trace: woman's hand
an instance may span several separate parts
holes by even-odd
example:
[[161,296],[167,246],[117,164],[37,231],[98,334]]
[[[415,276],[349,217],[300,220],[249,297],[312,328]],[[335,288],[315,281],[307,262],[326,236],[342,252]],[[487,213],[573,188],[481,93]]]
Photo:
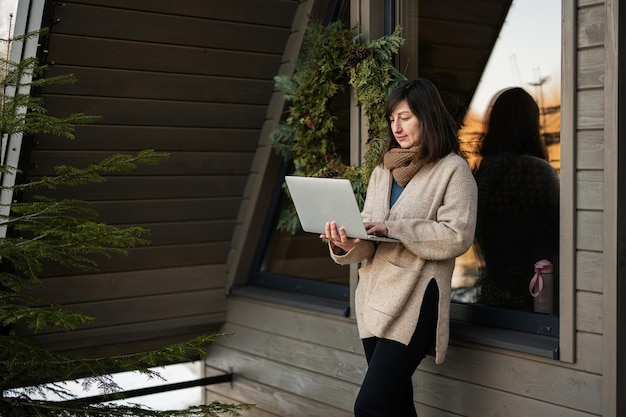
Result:
[[320,235],[320,238],[328,239],[330,243],[334,246],[339,248],[346,252],[352,249],[361,239],[355,238],[350,238],[346,236],[344,227],[338,228],[336,223],[334,221],[325,224],[325,233]]
[[386,237],[388,236],[388,230],[384,223],[382,222],[366,222],[364,223],[366,231],[368,235],[372,235]]

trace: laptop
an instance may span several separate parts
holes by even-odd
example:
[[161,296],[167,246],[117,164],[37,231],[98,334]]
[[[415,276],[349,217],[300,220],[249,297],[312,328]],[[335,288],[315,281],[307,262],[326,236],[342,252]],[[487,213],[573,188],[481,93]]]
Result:
[[285,179],[301,224],[304,231],[319,234],[325,233],[325,226],[327,222],[335,221],[338,227],[343,227],[348,237],[374,241],[395,242],[401,242],[396,239],[371,235],[367,234],[351,184],[348,179],[292,176],[286,176]]

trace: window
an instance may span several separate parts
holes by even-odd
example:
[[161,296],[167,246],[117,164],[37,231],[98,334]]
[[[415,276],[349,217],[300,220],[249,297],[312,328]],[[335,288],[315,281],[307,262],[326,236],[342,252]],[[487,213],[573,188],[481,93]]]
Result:
[[[398,66],[407,76],[428,78],[437,85],[451,114],[463,126],[460,135],[471,165],[475,168],[483,165],[482,187],[482,203],[486,202],[486,183],[495,183],[494,179],[484,172],[495,172],[494,163],[481,156],[478,152],[483,139],[483,120],[493,97],[504,88],[519,87],[530,96],[540,110],[541,139],[547,150],[552,188],[539,200],[531,203],[542,210],[552,206],[550,220],[544,213],[539,220],[533,220],[527,212],[526,234],[519,237],[513,235],[513,226],[522,225],[522,217],[517,211],[522,204],[509,205],[507,214],[499,213],[508,228],[490,226],[483,221],[477,241],[483,241],[483,248],[476,244],[458,260],[453,279],[452,310],[452,337],[557,358],[559,354],[560,321],[559,312],[559,200],[560,146],[561,0],[505,0],[487,5],[472,1],[459,2],[453,7],[444,7],[440,2],[428,0],[418,1],[396,0],[397,19],[407,40],[398,60]],[[547,258],[556,269],[553,275],[555,283],[549,312],[537,312],[528,287],[535,273],[534,263]],[[490,210],[501,195],[490,201],[478,216],[493,221],[496,215]],[[530,181],[530,174],[520,169],[523,185],[539,188],[540,180]],[[486,263],[485,249],[497,254]],[[510,249],[509,253],[499,254],[491,247]],[[520,271],[515,264],[518,258],[526,258]],[[547,162],[524,157],[546,168]],[[543,229],[536,238],[532,236],[542,223]],[[511,182],[503,187],[509,193],[513,193]],[[499,240],[497,232],[505,231],[504,241]],[[509,279],[504,285],[490,285],[489,278],[497,284]],[[549,241],[548,249],[535,250]],[[512,243],[527,242],[519,246]],[[489,277],[487,267],[492,267]]]
[[[483,120],[491,99],[501,90],[508,87],[520,87],[533,99],[540,111],[541,139],[545,145],[558,187],[560,166],[561,0],[504,0],[487,4],[481,1],[460,1],[454,9],[434,0],[385,0],[384,19],[379,20],[388,33],[398,24],[404,28],[402,34],[407,39],[397,61],[398,68],[410,78],[426,77],[437,85],[449,110],[462,127],[460,135],[471,165],[478,168],[484,162],[478,152],[482,138]],[[560,319],[559,314],[559,278],[558,229],[560,212],[557,207],[555,217],[546,223],[556,227],[557,252],[533,253],[529,243],[520,253],[529,255],[532,260],[526,262],[525,270],[517,274],[519,293],[512,297],[497,291],[486,291],[484,250],[476,245],[458,259],[453,278],[452,311],[452,336],[555,358],[559,356]],[[250,281],[250,285],[349,302],[349,269],[334,265],[327,255],[327,249],[316,236],[304,234],[289,235],[274,231],[276,218],[268,221],[266,237],[257,256],[256,268]],[[546,258],[555,266],[552,312],[536,312],[528,287],[534,275],[534,262]],[[347,135],[339,139],[349,152],[348,124],[341,128]],[[547,196],[558,203],[559,191],[553,191]],[[503,255],[504,264],[512,263],[512,255]],[[280,200],[276,205],[275,214],[284,201]],[[498,279],[507,274],[491,273]],[[516,298],[525,299],[524,303],[517,302]]]
[[[476,242],[468,252],[458,259],[453,278],[452,317],[462,324],[468,323],[542,336],[535,345],[528,343],[525,350],[558,358],[559,315],[559,287],[558,283],[559,241],[560,102],[561,6],[560,0],[542,1],[513,0],[496,43],[464,120],[460,135],[479,184],[479,209]],[[502,103],[530,96],[539,110],[540,136],[550,168],[540,155],[529,156],[529,148],[524,148],[522,157],[512,150],[525,147],[515,136],[516,145],[498,143],[499,150],[490,152],[486,134],[490,114],[492,131],[497,128],[495,119]],[[529,287],[535,272],[535,263],[546,259],[554,268],[553,273],[544,272],[545,283],[553,277],[553,286],[545,286],[539,297],[533,297]],[[517,118],[524,113],[524,104],[509,103],[515,110],[513,115]],[[520,86],[523,91],[511,91],[499,95],[504,89]],[[512,333],[514,339],[519,336],[522,345],[529,341],[522,335]],[[508,339],[502,346],[519,343]],[[528,33],[530,27],[542,28]]]
[[[560,1],[541,2],[544,12],[539,22],[535,8],[539,3],[517,1],[513,3],[465,119],[461,137],[477,177],[480,193],[479,223],[477,233],[477,244],[459,261],[454,281],[454,300],[469,303],[481,302],[489,305],[524,311],[536,311],[534,304],[543,297],[532,298],[529,289],[529,283],[534,274],[534,263],[545,258],[558,270],[559,200],[558,173],[560,162]],[[519,132],[520,125],[527,123],[526,116],[539,120],[539,144],[546,147],[534,149],[527,145],[533,139],[527,135],[523,141],[512,131]],[[532,22],[547,27],[535,36],[519,36],[520,31],[526,31]],[[539,310],[556,313],[559,301],[553,296],[552,307]],[[492,135],[485,137],[490,116]],[[542,170],[549,165],[541,161],[544,151],[546,160],[553,169]],[[523,90],[511,90],[499,93],[512,87],[519,87]],[[499,98],[492,113],[491,109],[495,98]],[[481,155],[480,146],[488,156]]]
[[[315,235],[301,231],[293,234],[276,230],[280,211],[289,203],[281,188],[285,173],[289,167],[286,163],[275,187],[274,206],[269,210],[270,216],[266,221],[266,225],[255,258],[249,284],[256,289],[253,295],[263,294],[265,289],[269,297],[279,301],[308,306],[348,316],[350,297],[350,269],[336,264],[330,258],[326,244]],[[339,135],[334,139],[343,160],[349,161],[350,147],[350,118],[344,115],[349,114],[350,100],[350,93],[347,89],[336,97],[333,104],[336,113],[342,115],[338,120]],[[330,2],[326,22],[342,20],[348,28],[349,7],[347,1]]]
[[276,217],[270,223],[264,234],[264,239],[267,243],[257,254],[256,268],[250,280],[250,284],[262,287],[345,301],[349,302],[349,270],[334,263],[328,254],[328,248],[317,236],[301,231],[292,234],[276,230],[277,217],[280,210],[287,201],[287,197],[281,192],[280,203],[274,211]]

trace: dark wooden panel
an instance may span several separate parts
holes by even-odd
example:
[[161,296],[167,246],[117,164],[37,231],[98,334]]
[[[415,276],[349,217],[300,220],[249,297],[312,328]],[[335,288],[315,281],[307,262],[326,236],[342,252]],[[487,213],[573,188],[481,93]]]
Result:
[[422,76],[429,79],[438,86],[442,98],[446,107],[451,113],[456,121],[460,123],[463,117],[468,109],[472,99],[475,88],[475,74],[468,72],[441,71],[436,68],[422,71]]
[[101,69],[55,65],[48,72],[48,76],[53,76],[72,73],[77,78],[78,82],[70,85],[60,85],[47,87],[43,90],[43,94],[86,95],[96,97],[108,97],[160,99],[187,101],[252,104],[267,104],[273,91],[274,85],[273,80],[252,80],[224,77],[196,76],[184,74],[161,73],[141,71]]
[[241,200],[238,196],[230,198],[206,198],[184,199],[154,200],[104,201],[92,203],[92,207],[99,212],[101,221],[110,224],[135,224],[143,222],[151,223],[158,222],[168,222],[183,221],[191,219],[201,220],[236,219]]
[[126,10],[88,6],[66,3],[66,6],[55,8],[55,16],[58,20],[53,31],[58,34],[68,34],[79,36],[102,38],[114,38],[126,41],[158,43],[163,44],[276,54],[281,55],[290,29],[256,24],[252,25],[206,18],[190,17],[150,13],[130,12]]
[[204,334],[211,334],[217,332],[225,320],[225,312],[223,312],[171,319],[119,325],[111,327],[82,329],[69,333],[55,333],[35,336],[36,340],[48,349],[55,351],[70,351],[88,357],[100,357],[112,355],[133,353],[158,349],[173,343],[185,341],[194,336]]
[[131,249],[128,257],[116,257],[116,259],[106,259],[100,262],[100,270],[104,272],[160,268],[165,268],[212,264],[221,264],[225,263],[230,247],[230,241],[223,242],[192,244],[185,245],[152,247]]
[[482,72],[485,63],[489,57],[489,51],[483,50],[478,50],[467,48],[460,48],[456,46],[446,45],[440,45],[430,44],[424,46],[420,51],[420,57],[437,63],[438,67],[451,71],[451,70],[471,73],[475,79],[477,72]]
[[133,323],[151,320],[160,320],[170,318],[216,313],[225,309],[225,292],[221,289],[216,290],[198,290],[181,293],[173,293],[161,295],[108,300],[68,305],[68,308],[95,318],[95,320],[85,326],[86,328],[95,327],[103,327],[128,323]]
[[188,0],[172,2],[168,1],[140,0],[134,0],[130,2],[126,0],[71,0],[63,3],[89,4],[120,8],[128,10],[147,11],[185,16],[194,16],[241,22],[254,23],[291,28],[292,19],[298,4],[298,0],[246,0],[245,2],[228,0]]
[[492,26],[501,22],[508,11],[511,0],[467,0],[455,1],[453,5],[446,1],[438,1],[434,0],[426,1],[421,0],[419,6],[419,15],[424,18],[431,19],[436,19],[477,24],[484,24]]
[[49,52],[46,58],[47,62],[68,65],[139,70],[221,76],[240,77],[254,79],[270,79],[277,74],[281,61],[281,54],[270,54],[187,47],[185,48],[167,45],[128,42],[61,35],[54,34],[50,35]]
[[149,234],[146,236],[150,241],[152,246],[163,245],[181,244],[211,242],[222,242],[231,240],[236,222],[234,220],[228,221],[216,221],[202,222],[196,221],[148,224],[137,224],[150,230]]
[[49,75],[73,73],[79,78],[75,85],[44,88],[42,96],[52,115],[63,115],[78,111],[103,117],[97,124],[76,127],[76,141],[42,135],[35,137],[30,151],[31,167],[24,170],[31,180],[52,172],[54,166],[64,164],[81,167],[114,153],[127,153],[147,149],[170,153],[170,157],[154,167],[142,167],[128,174],[109,175],[105,183],[59,189],[56,196],[90,201],[106,223],[122,226],[139,225],[149,228],[150,246],[130,249],[128,256],[97,257],[98,271],[78,271],[47,264],[42,278],[48,284],[43,293],[98,318],[92,326],[67,334],[57,333],[39,336],[40,341],[53,350],[78,350],[86,354],[137,351],[217,328],[225,319],[225,265],[244,190],[274,86],[273,77],[277,74],[298,4],[297,0],[187,0],[183,1],[125,0],[72,0],[55,4],[53,18],[60,19],[51,29],[45,60],[51,64]]
[[462,22],[452,22],[448,20],[431,20],[420,17],[419,24],[420,45],[425,44],[448,45],[473,49],[482,50],[489,46],[495,40],[493,27],[476,25]]
[[284,258],[292,259],[305,258],[320,258],[325,255],[328,255],[328,245],[326,244],[315,234],[298,231],[294,236],[283,234],[279,235],[275,243],[275,247],[272,252],[279,254]]
[[43,97],[50,110],[50,115],[61,116],[80,111],[87,114],[101,116],[101,122],[106,124],[125,125],[136,125],[198,127],[243,128],[257,128],[263,124],[267,107],[258,105],[179,102],[167,101],[120,99],[48,95]]
[[512,0],[468,0],[457,2],[453,5],[437,0],[420,0],[419,5],[419,40],[418,44],[419,54],[419,75],[432,80],[439,88],[447,108],[459,123],[463,120],[506,16]]
[[349,281],[349,271],[340,265],[328,260],[328,256],[324,257],[314,258],[286,259],[268,264],[268,271],[285,276],[302,277],[308,279],[314,279],[322,282],[331,283],[336,283],[342,285],[348,285]]
[[232,128],[147,126],[120,126],[95,124],[89,125],[77,126],[75,133],[76,137],[73,141],[62,137],[47,135],[37,135],[36,140],[36,149],[94,150],[125,151],[137,151],[145,149],[154,149],[161,152],[184,151],[245,152],[255,152],[258,143],[261,128],[242,129]]
[[[225,264],[231,242],[218,242],[216,243],[209,243],[167,246],[145,247],[130,249],[128,256],[116,255],[109,258],[103,257],[95,257],[98,264],[98,272],[104,273],[145,270],[163,268],[172,268],[204,265]],[[41,278],[76,275],[83,275],[85,271],[72,270],[56,265],[47,265]]]
[[[213,176],[199,177],[195,176],[181,177],[130,177],[109,177],[102,183],[60,189],[54,194],[60,197],[71,198],[79,198],[86,201],[109,200],[133,200],[175,198],[237,197],[241,197],[247,180],[246,176]],[[41,194],[45,194],[42,190]]]
[[226,277],[225,265],[220,264],[173,268],[101,274],[97,273],[49,278],[43,279],[43,286],[30,293],[36,296],[43,296],[56,303],[70,304],[111,299],[121,297],[125,298],[202,290],[223,288]]
[[[149,247],[154,248],[166,245],[182,245],[220,243],[226,242],[231,239],[236,223],[234,220],[223,220],[201,221],[188,220],[184,222],[158,223],[151,224],[137,223],[133,223],[133,226],[137,226],[147,229],[142,237],[149,241]],[[126,227],[123,223],[120,227]],[[219,248],[220,254],[223,249]]]
[[[248,175],[253,157],[253,153],[221,153],[199,152],[171,152],[168,157],[155,165],[141,165],[131,173],[134,175]],[[111,152],[94,151],[40,151],[35,147],[31,153],[30,164],[28,174],[36,177],[54,174],[54,168],[60,165],[66,165],[83,168],[96,163],[112,155]],[[128,175],[128,173],[112,174],[113,175]]]

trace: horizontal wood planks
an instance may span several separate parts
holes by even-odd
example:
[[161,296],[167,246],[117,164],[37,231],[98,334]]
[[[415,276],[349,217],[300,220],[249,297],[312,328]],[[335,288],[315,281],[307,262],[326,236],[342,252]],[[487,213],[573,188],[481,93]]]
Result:
[[[258,408],[251,415],[290,416],[351,415],[352,405],[367,366],[353,320],[331,316],[239,297],[230,297],[227,324],[223,330],[233,335],[211,348],[206,359],[208,374],[232,371],[236,375],[233,388],[222,385],[207,386],[207,399],[214,399],[256,403]],[[507,352],[453,343],[443,366],[435,365],[432,357],[425,358],[413,379],[416,407],[420,415],[437,416],[503,415],[517,417],[546,415],[583,417],[595,413],[600,407],[601,377],[596,373],[601,365],[599,361],[589,362],[593,369],[579,369],[575,366],[564,366],[552,360]],[[599,340],[585,337],[580,343],[586,348],[597,349]]]
[[190,16],[253,24],[262,24],[270,26],[290,27],[297,4],[296,0],[248,0],[239,3],[239,7],[233,7],[232,0],[186,0],[180,4],[173,2],[155,2],[151,0],[135,0],[131,3],[126,0],[80,0],[80,4],[117,8],[131,11],[160,13],[184,16]]
[[225,267],[240,205],[274,88],[273,77],[278,73],[298,3],[294,0],[202,1],[167,2],[112,0],[75,0],[51,3],[43,24],[52,23],[49,36],[44,41],[42,59],[51,66],[46,76],[74,74],[77,83],[44,87],[40,93],[50,114],[60,117],[77,112],[100,116],[96,123],[77,127],[74,141],[48,135],[33,137],[24,169],[27,180],[53,174],[57,165],[84,167],[117,153],[133,153],[150,148],[169,156],[156,166],[141,166],[133,172],[106,175],[104,183],[58,189],[56,196],[88,200],[99,213],[102,221],[122,227],[137,225],[148,229],[149,246],[130,249],[128,255],[97,259],[98,271],[74,271],[54,265],[47,266],[42,277],[46,286],[38,294],[95,317],[93,322],[70,335],[44,334],[39,339],[56,349],[92,349],[102,353],[116,345],[131,350],[215,328],[225,319]]
[[[168,152],[169,156],[157,165],[143,165],[131,174],[139,176],[176,175],[200,176],[225,175],[244,176],[248,173],[252,158],[252,154],[237,152]],[[61,164],[70,165],[76,167],[85,167],[98,162],[109,156],[111,152],[97,151],[69,150],[62,153],[54,150],[37,151],[32,154],[28,172],[31,177],[37,177],[45,175],[53,175],[55,167]],[[109,174],[113,176],[129,176],[127,172]]]
[[479,0],[468,2],[457,1],[453,6],[448,3],[435,0],[422,1],[418,5],[419,24],[417,22],[419,58],[419,76],[430,79],[437,85],[448,108],[459,121],[463,119],[500,31],[510,5],[511,0]]
[[[142,167],[133,173],[110,175],[103,184],[61,190],[62,195],[91,201],[105,221],[122,226],[137,224],[151,229],[149,246],[129,250],[129,255],[99,260],[99,271],[71,271],[50,265],[44,277],[47,285],[39,294],[94,316],[96,320],[68,337],[57,333],[39,335],[41,341],[54,348],[104,353],[120,350],[135,351],[203,332],[219,329],[234,334],[213,347],[205,361],[207,375],[234,371],[234,385],[220,384],[206,387],[206,398],[258,404],[249,416],[348,416],[366,367],[354,320],[237,296],[225,299],[226,260],[235,243],[231,241],[273,91],[273,76],[279,72],[298,0],[187,0],[173,3],[148,0],[77,0],[58,3],[45,58],[51,65],[50,75],[76,73],[78,84],[44,89],[41,94],[53,115],[79,111],[103,116],[96,124],[78,127],[74,142],[44,135],[34,138],[26,173],[33,178],[49,174],[56,164],[86,165],[112,153],[154,149],[171,155],[156,167]],[[577,48],[575,136],[576,236],[562,237],[575,240],[575,274],[576,288],[575,313],[576,351],[574,363],[559,362],[526,354],[453,340],[445,364],[437,366],[427,357],[414,377],[416,406],[420,415],[432,417],[485,416],[527,417],[532,416],[579,417],[602,414],[603,371],[608,366],[600,353],[607,342],[604,332],[604,177],[604,137],[606,5],[601,1],[581,2],[576,11]],[[421,2],[423,23],[453,36],[451,41],[442,36],[432,38],[425,52],[459,75],[449,78],[469,92],[472,81],[462,72],[480,59],[470,55],[472,39],[488,42],[489,34],[474,24],[495,19],[490,14],[472,15],[461,1],[454,20],[444,2]],[[284,268],[305,268],[320,259],[316,253]],[[469,30],[475,37],[459,37],[459,30]],[[484,7],[490,13],[498,13],[496,8]]]
[[[563,210],[572,210],[574,236],[564,233],[561,238],[573,242],[572,253],[562,255],[576,265],[571,275],[561,277],[573,282],[575,297],[567,323],[573,326],[575,352],[573,361],[559,361],[506,349],[452,339],[446,362],[439,367],[427,356],[414,377],[416,407],[420,416],[436,417],[483,416],[530,417],[541,416],[580,417],[603,415],[606,384],[603,373],[610,365],[602,355],[606,343],[615,343],[605,333],[605,273],[604,205],[606,176],[615,174],[605,172],[605,126],[604,111],[605,95],[614,93],[604,91],[606,8],[605,1],[578,1],[570,18],[576,19],[576,67],[573,71],[575,91],[568,92],[576,97],[575,114],[565,115],[573,130],[568,157],[574,172],[567,172],[576,192],[571,205]],[[250,416],[352,416],[352,403],[366,367],[353,321],[308,310],[233,296],[228,301],[228,319],[223,329],[233,333],[232,337],[212,349],[206,360],[206,370],[210,375],[230,371],[236,374],[232,388],[224,385],[207,387],[207,401],[218,399],[256,403],[257,407],[250,412]],[[448,33],[482,19],[493,20],[493,16],[471,14],[476,10],[464,10],[467,5],[461,1],[452,11],[447,2],[420,2],[421,17],[432,18],[427,24],[436,25],[439,19],[449,19],[443,27]],[[448,56],[461,57],[456,64],[476,65],[467,52],[453,53],[455,41],[469,49],[473,36],[461,39],[458,35],[451,41],[443,36],[433,38],[429,52],[439,60]],[[308,264],[303,257],[293,268],[301,268]],[[497,13],[496,8],[484,7],[491,13]],[[482,5],[494,4],[485,0]]]
[[[605,325],[603,291],[605,275],[604,270],[604,234],[605,168],[604,153],[605,95],[613,93],[604,90],[604,82],[606,74],[605,51],[605,32],[607,28],[606,4],[597,3],[578,8],[577,45],[578,43],[577,64],[576,140],[576,228],[576,279],[575,318],[577,337],[577,361],[579,366],[601,375],[605,365],[600,357],[604,344],[610,343],[603,329]],[[604,407],[601,400],[595,413],[601,414]],[[598,399],[602,400],[602,394],[598,394]]]
[[231,297],[228,310],[228,324],[223,330],[234,335],[223,340],[219,346],[212,346],[207,357],[207,365],[212,369],[232,369],[236,376],[236,391],[218,385],[207,387],[207,398],[217,397],[255,402],[259,411],[278,416],[318,416],[322,415],[349,416],[359,383],[364,371],[364,361],[353,320],[322,314],[312,314],[304,310],[285,308],[258,301],[237,297]]
[[[54,65],[47,74],[51,76],[64,74],[70,72],[80,81],[70,85],[50,87],[46,89],[48,94],[77,95],[88,95],[94,97],[108,97],[114,90],[116,98],[135,98],[139,96],[143,99],[166,100],[183,100],[187,102],[220,102],[225,103],[266,105],[267,98],[273,90],[273,82],[269,80],[245,79],[235,79],[227,77],[170,73],[147,73],[143,71],[135,71],[118,69],[88,68],[80,68],[58,65]],[[159,85],[158,90],[153,87]]]
[[73,350],[106,352],[107,348],[117,352],[122,348],[118,344],[131,351],[138,348],[133,342],[138,342],[147,348],[146,341],[152,341],[153,346],[164,345],[165,339],[158,334],[165,334],[172,341],[203,332],[217,330],[217,325],[225,318],[222,278],[223,266],[201,265],[147,270],[127,271],[73,275],[62,275],[48,278],[46,287],[38,291],[38,295],[45,295],[76,311],[96,318],[79,331],[70,334],[44,333],[37,336],[39,341],[54,349],[68,349],[68,343]]
[[[191,47],[210,48],[280,55],[283,51],[289,26],[276,26],[264,24],[253,24],[223,20],[210,16],[198,16],[156,13],[150,10],[134,11],[112,7],[105,7],[68,2],[56,7],[54,12],[59,24],[54,33],[99,38],[121,39],[125,41],[146,42],[167,45],[178,45]],[[110,22],[104,26],[102,22]]]

